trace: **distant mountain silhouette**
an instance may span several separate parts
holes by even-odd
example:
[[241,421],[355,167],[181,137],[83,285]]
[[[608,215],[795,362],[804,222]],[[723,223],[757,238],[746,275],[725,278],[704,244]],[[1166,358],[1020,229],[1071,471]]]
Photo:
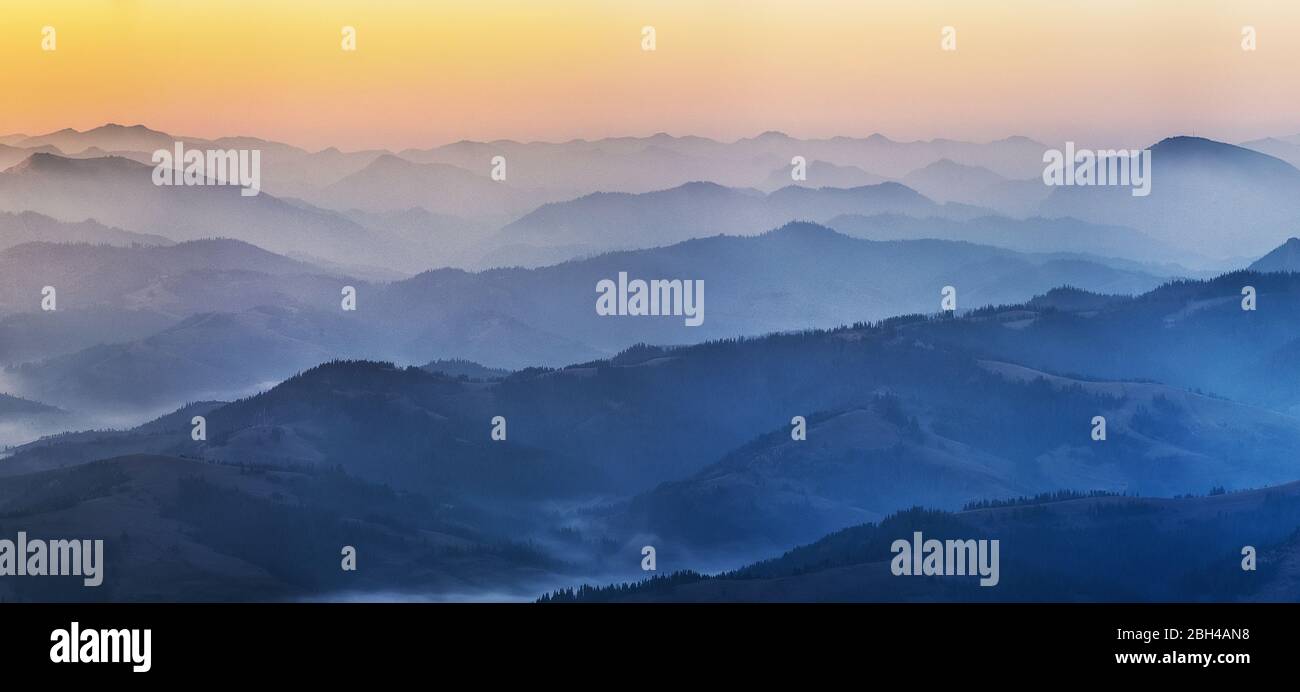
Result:
[[[808,415],[812,429],[839,424],[818,423],[817,412],[832,412],[827,421],[856,422],[939,449],[954,443],[1031,464],[1004,478],[1056,487],[1077,487],[1084,482],[1170,493],[1211,484],[1260,485],[1286,478],[1285,455],[1273,456],[1275,443],[1300,435],[1300,423],[1291,417],[1189,391],[1181,385],[1236,368],[1210,365],[1222,359],[1213,349],[1190,350],[1171,358],[1190,372],[1172,387],[1141,380],[1098,380],[1093,375],[1065,376],[1016,364],[1011,355],[1035,356],[1043,345],[1070,338],[1081,340],[1085,323],[1122,323],[1129,342],[1147,344],[1170,329],[1166,309],[1150,310],[1162,302],[1195,307],[1224,282],[1173,283],[1136,299],[1111,299],[1074,314],[1028,304],[976,311],[966,318],[898,319],[882,324],[675,348],[636,347],[608,360],[571,366],[558,371],[524,370],[491,385],[453,380],[415,369],[335,364],[265,398],[254,397],[239,410],[257,410],[256,401],[291,403],[293,391],[316,391],[319,386],[395,387],[417,393],[438,382],[424,405],[431,413],[476,429],[495,414],[510,418],[513,439],[580,459],[602,449],[619,463],[605,471],[627,480],[648,477],[663,480],[698,471],[747,442],[787,425],[792,414]],[[1183,459],[1176,467],[1131,465],[1135,447],[1156,444],[1167,454]],[[1088,420],[1098,411],[1110,411],[1112,444],[1095,446],[1088,438]],[[1235,448],[1230,431],[1269,430],[1249,449],[1219,454]],[[1265,314],[1277,329],[1272,344],[1285,344],[1288,313]],[[695,394],[675,396],[678,406],[660,409],[647,403],[684,387]],[[1261,281],[1265,298],[1283,291],[1300,293],[1300,283],[1273,287]],[[850,446],[811,444],[792,448],[796,455]],[[337,454],[336,443],[322,438],[311,444],[318,454]],[[678,430],[651,443],[632,431]],[[1079,457],[1065,451],[1062,440],[1078,438]],[[359,429],[337,428],[329,435],[367,435]],[[799,366],[786,372],[777,364],[798,357]],[[898,397],[898,407],[880,400],[881,391]],[[979,457],[969,450],[957,455],[972,465]],[[1086,340],[1078,348],[1098,355],[1101,350]],[[1261,340],[1253,352],[1266,353],[1274,346]],[[960,418],[942,414],[955,406],[963,410]],[[1056,402],[1051,411],[1037,409],[1048,399]],[[710,431],[702,438],[698,423],[706,420]],[[915,417],[924,435],[909,432]],[[998,464],[984,463],[984,473],[993,473]],[[572,436],[573,425],[588,431]]]
[[926,194],[919,186],[929,186],[939,190],[948,187],[963,187],[969,189],[985,188],[1006,181],[1006,178],[984,167],[963,165],[948,159],[941,159],[914,171],[903,177],[900,182]]
[[77,154],[93,147],[102,151],[128,151],[151,152],[157,149],[170,149],[178,138],[172,135],[151,129],[142,125],[125,126],[114,123],[110,123],[82,132],[68,127],[58,131],[19,140],[12,144],[26,148],[42,146],[53,146],[65,154]]
[[[856,168],[893,179],[944,158],[966,165],[984,167],[1014,180],[1036,176],[1041,170],[1042,145],[1021,136],[985,143],[940,140],[901,142],[883,136],[800,139],[778,132],[768,132],[729,143],[697,136],[675,137],[662,132],[648,137],[616,137],[558,143],[499,140],[491,142],[462,141],[426,150],[410,149],[398,153],[405,159],[425,163],[444,163],[478,171],[493,155],[504,155],[521,180],[547,181],[547,186],[584,191],[647,192],[679,186],[689,181],[708,180],[729,187],[765,187],[773,171],[787,170],[793,156],[802,156],[809,162]],[[810,177],[811,185],[829,185],[818,182]]]
[[475,172],[451,165],[414,163],[390,154],[385,154],[376,158],[364,168],[324,188],[312,198],[319,205],[335,209],[356,208],[371,211],[407,210],[416,206],[435,213],[468,216],[512,218],[529,211],[545,202],[568,197],[563,193],[547,193],[537,190],[514,187],[505,182],[494,181],[488,175],[491,169],[490,159],[485,159]]
[[[61,309],[75,309],[97,306],[156,310],[173,314],[187,314],[223,306],[238,307],[252,284],[264,280],[258,300],[264,302],[281,290],[287,299],[294,294],[285,277],[328,274],[320,268],[265,251],[245,242],[227,239],[206,239],[166,245],[122,247],[84,244],[28,243],[0,251],[0,313],[36,311],[44,285],[54,286],[59,292],[58,299]],[[316,279],[298,279],[299,283],[320,282]],[[282,277],[280,281],[269,281],[265,277]],[[341,285],[336,279],[329,286]]]
[[1300,239],[1293,237],[1261,258],[1250,265],[1249,270],[1260,272],[1300,272]]
[[[435,213],[419,206],[401,210],[374,212],[348,208],[341,213],[363,226],[397,238],[400,242],[413,249],[417,256],[430,258],[431,264],[424,268],[455,267],[473,270],[496,265],[481,263],[484,253],[480,246],[496,227],[489,221]],[[577,256],[565,253],[556,262]],[[501,266],[510,266],[510,262],[502,261]]]
[[1265,138],[1241,143],[1242,147],[1254,150],[1285,161],[1294,167],[1300,167],[1300,141],[1289,141],[1284,138]]
[[6,375],[28,392],[84,409],[120,406],[155,408],[197,398],[245,396],[310,365],[351,353],[347,346],[339,343],[347,327],[339,315],[263,306],[236,313],[206,313],[193,315],[157,333],[128,343],[95,345],[81,351],[11,368]]
[[816,160],[806,162],[806,181],[796,181],[792,179],[793,166],[787,165],[773,170],[761,188],[768,192],[792,185],[817,188],[822,187],[849,188],[880,184],[888,181],[883,177],[863,170],[855,166],[844,166]]
[[382,237],[337,214],[283,201],[264,192],[254,197],[243,197],[235,186],[155,186],[152,181],[152,167],[122,158],[71,159],[45,154],[38,154],[0,174],[0,209],[37,212],[65,221],[80,221],[89,218],[131,230],[155,233],[177,241],[214,237],[235,237],[277,252],[316,255],[332,261],[420,268],[426,263],[410,256],[399,242]]
[[[333,148],[312,152],[287,144],[251,137],[203,138],[160,132],[141,125],[110,124],[82,132],[71,128],[36,136],[17,135],[0,138],[0,143],[13,149],[10,162],[0,150],[0,171],[38,151],[80,158],[109,154],[148,164],[152,152],[180,141],[193,148],[256,148],[263,152],[264,189],[275,196],[313,199],[337,209],[321,191],[384,156],[395,154],[412,163],[449,165],[478,174],[489,169],[493,156],[506,156],[512,186],[524,190],[551,188],[570,198],[597,191],[647,192],[679,186],[693,180],[708,180],[732,187],[770,187],[768,178],[784,168],[788,185],[788,164],[794,155],[804,156],[813,166],[815,176],[825,167],[841,171],[864,170],[895,179],[944,158],[966,166],[987,168],[1006,178],[1021,179],[1038,175],[1043,145],[1019,136],[982,144],[947,140],[900,142],[879,135],[863,138],[798,139],[777,132],[728,142],[693,136],[674,137],[662,132],[648,137],[621,137],[563,142],[463,141],[431,149],[409,149],[401,152],[369,151],[343,152]],[[809,180],[812,185],[846,187],[883,182],[874,178],[840,178],[832,182]],[[467,214],[465,208],[453,213],[475,217],[497,213],[490,208]],[[421,201],[435,205],[440,196],[427,190]],[[409,179],[395,179],[398,189],[412,184]],[[398,192],[380,190],[385,198],[396,198]],[[356,192],[335,188],[351,196]]]
[[913,171],[901,178],[900,182],[938,202],[953,202],[992,208],[1004,213],[1022,216],[1036,208],[1046,196],[1048,191],[1039,180],[1010,180],[984,167],[960,164],[945,158]]
[[[970,305],[1021,300],[1066,283],[1110,293],[1135,293],[1154,287],[1161,279],[1138,271],[1120,270],[1084,260],[1022,255],[989,247],[943,241],[870,242],[853,239],[814,224],[794,223],[758,236],[700,238],[662,248],[611,253],[532,270],[506,269],[475,273],[439,269],[392,285],[378,302],[394,322],[389,332],[394,342],[403,343],[413,315],[442,315],[454,305],[457,312],[496,312],[549,332],[561,325],[563,335],[608,355],[635,343],[686,343],[734,335],[830,326],[860,319],[878,319],[902,312],[937,311],[939,289],[946,285],[960,286]],[[617,279],[620,271],[632,278],[687,278],[705,281],[705,317],[703,325],[688,328],[681,317],[601,317],[594,312],[595,286],[602,279]],[[464,352],[455,355],[516,367],[564,363],[495,354],[492,358]],[[715,188],[703,188],[705,195],[719,191]],[[820,277],[816,283],[806,282],[808,276]]]
[[[409,272],[432,266],[479,268],[510,265],[541,266],[610,250],[645,247],[719,233],[751,234],[794,220],[825,221],[837,214],[897,213],[964,218],[981,212],[970,205],[1022,216],[1045,191],[1020,179],[1038,173],[1042,145],[1017,137],[984,144],[951,141],[899,142],[882,136],[804,140],[773,132],[732,142],[663,134],[559,143],[461,142],[429,150],[343,152],[332,148],[313,153],[287,144],[249,137],[197,138],[164,133],[141,126],[108,125],[85,131],[67,129],[43,135],[6,138],[15,162],[40,152],[88,162],[85,167],[58,172],[82,182],[51,180],[33,187],[31,165],[19,179],[0,180],[0,209],[37,211],[69,222],[91,218],[132,231],[154,233],[178,241],[210,236],[237,237],[289,256],[347,265],[355,272],[378,277],[382,266]],[[178,141],[193,149],[258,149],[263,155],[263,196],[236,206],[217,201],[232,190],[177,188],[165,195],[121,184],[137,176],[121,165],[111,174],[103,161],[132,161],[150,167],[153,149],[170,149]],[[737,190],[788,184],[789,161],[794,154],[810,160],[809,186],[857,189],[881,182],[876,164],[893,176],[931,174],[929,190],[951,204],[927,210],[922,200],[887,199],[883,189],[867,200],[863,195],[773,196],[762,211],[707,195],[687,181],[710,181]],[[383,225],[363,223],[361,231],[320,208],[390,213],[418,208],[466,220],[461,228],[429,219],[391,235]],[[493,238],[474,232],[486,224],[498,226],[546,203],[569,199],[575,214],[596,214],[587,225],[543,207],[525,223],[559,224],[563,230],[517,234],[514,227]],[[645,192],[650,209],[621,216],[601,212],[614,198],[590,205],[592,192]],[[493,182],[485,176],[495,155],[506,157],[510,182]],[[969,171],[970,196],[943,172]],[[115,179],[111,185],[88,181],[81,177],[94,169]],[[681,207],[660,193],[676,189],[684,193]],[[44,161],[40,171],[52,175],[51,162]],[[985,187],[999,177],[1012,179]]]
[[54,414],[62,412],[57,408],[0,392],[0,413],[9,416],[25,415]]
[[58,221],[47,216],[33,212],[22,212],[18,213],[0,212],[0,250],[31,242],[70,243],[83,243],[120,246],[143,245],[169,245],[173,242],[159,235],[136,233],[104,225],[92,220],[73,223]]
[[[320,330],[335,313],[340,287],[347,281],[315,266],[282,257],[243,242],[226,239],[211,239],[164,246],[115,247],[83,244],[29,243],[0,251],[0,364],[13,365],[53,359],[92,347],[101,355],[117,346],[153,336],[191,316],[211,312],[242,312],[252,305],[309,309],[314,305],[323,314],[306,341],[296,344],[306,358],[323,353],[307,343],[329,345],[337,338],[332,330]],[[161,385],[148,376],[137,379],[126,370],[114,371],[109,359],[97,360],[93,358],[67,361],[56,368],[72,379],[52,386],[63,391],[82,390],[121,397],[150,399]],[[239,339],[250,336],[233,329],[226,335],[230,352],[244,354],[222,378],[251,378],[249,372],[261,368],[249,348],[251,341],[240,345]],[[58,310],[49,313],[39,309],[44,285],[56,288]],[[155,351],[150,346],[132,351],[136,361],[147,361]],[[68,370],[69,363],[82,363],[87,369]],[[30,384],[30,369],[16,376]],[[239,390],[256,380],[244,379]],[[167,361],[157,361],[151,365],[162,368]],[[148,365],[136,372],[150,372]],[[170,395],[185,393],[167,389]]]
[[891,213],[964,218],[979,213],[969,208],[938,205],[903,185],[888,183],[852,188],[807,188],[790,185],[769,194],[750,189],[734,189],[708,182],[694,182],[675,188],[637,195],[624,193],[597,193],[567,202],[547,204],[503,228],[495,242],[499,245],[519,244],[546,247],[586,248],[590,253],[658,246],[716,234],[753,235],[792,221],[823,222],[838,215]]
[[51,145],[46,145],[28,148],[12,146],[5,144],[0,144],[0,172],[24,161],[34,154],[41,153],[58,155],[62,153],[58,148]]
[[[197,241],[164,248],[99,248],[88,246],[26,245],[0,253],[0,311],[35,312],[45,284],[59,289],[60,319],[102,324],[94,311],[105,308],[163,315],[172,326],[161,348],[133,331],[119,338],[107,333],[81,347],[118,342],[136,365],[109,368],[105,346],[74,357],[25,366],[15,374],[33,396],[76,407],[106,396],[116,403],[172,402],[224,395],[261,384],[279,368],[280,378],[325,358],[372,356],[419,364],[435,358],[468,358],[513,368],[571,363],[615,353],[637,343],[692,343],[737,335],[833,326],[905,312],[935,312],[943,285],[959,286],[961,306],[1022,301],[1064,283],[1106,293],[1137,293],[1158,285],[1160,277],[1074,257],[1027,255],[974,244],[929,240],[878,242],[857,240],[813,224],[791,224],[758,236],[702,238],[663,248],[609,254],[534,270],[506,269],[475,273],[443,269],[385,285],[347,278],[231,240]],[[705,288],[704,322],[688,327],[683,316],[601,317],[595,310],[597,282],[617,279],[621,271],[633,278],[703,280]],[[210,377],[160,378],[155,385],[128,386],[130,372],[147,371],[151,360],[184,362],[186,351],[212,352],[224,365]],[[257,307],[288,311],[294,318],[204,322],[205,330],[190,337],[182,319],[212,313],[240,316]],[[340,288],[346,283],[358,290],[358,311],[345,314],[340,308]],[[272,366],[258,365],[253,343],[279,343]],[[44,351],[53,356],[80,342],[53,331],[63,337]],[[22,355],[42,351],[30,340]]]
[[[112,123],[95,129],[0,137],[0,509],[4,522],[34,534],[104,536],[114,578],[94,595],[109,600],[222,600],[395,598],[525,598],[575,584],[640,579],[640,548],[656,545],[661,577],[648,583],[560,591],[547,600],[903,601],[914,600],[1287,600],[1300,576],[1300,495],[1294,453],[1300,446],[1300,238],[1300,171],[1288,163],[1300,138],[1277,137],[1236,146],[1185,136],[1156,143],[1151,197],[1133,197],[1127,188],[1050,188],[1040,181],[1044,145],[1019,136],[987,143],[893,140],[882,135],[805,139],[774,130],[730,142],[666,134],[560,142],[468,141],[406,152],[315,150],[254,137],[194,138]],[[1004,541],[1001,584],[988,590],[967,579],[903,579],[888,573],[889,543],[912,533]],[[244,198],[235,187],[156,187],[150,152],[180,142],[188,148],[258,149],[263,155],[263,194]],[[701,325],[680,314],[603,316],[596,309],[598,281],[697,280],[704,288]],[[57,579],[0,582],[0,600],[84,599]],[[339,543],[362,545],[364,573],[339,576]],[[1240,546],[1260,547],[1260,572],[1242,576]],[[809,161],[808,181],[789,180],[791,157]],[[506,157],[507,182],[488,177],[494,156]],[[40,309],[43,287],[57,287],[58,310]],[[956,289],[957,310],[939,311],[944,287]],[[356,289],[356,311],[342,308],[344,286]]]
[[[898,214],[881,214],[873,216],[845,215],[829,219],[825,224],[850,236],[874,240],[910,240],[928,238],[970,242],[1003,247],[1021,252],[1042,253],[1077,253],[1141,263],[1158,264],[1181,261],[1192,267],[1208,264],[1208,259],[1176,248],[1130,228],[1089,223],[1077,219],[1033,217],[1025,219],[990,216],[959,220],[932,217],[920,218]],[[1173,274],[1190,272],[1184,267],[1168,266],[1164,270]]]
[[1293,234],[1300,223],[1300,170],[1277,158],[1244,148],[1196,137],[1172,137],[1151,146],[1152,160],[1151,195],[1133,198],[1128,187],[1097,187],[1067,186],[1055,187],[1039,209],[1045,216],[1070,216],[1090,222],[1134,227],[1162,241],[1190,251],[1221,259],[1262,254]]

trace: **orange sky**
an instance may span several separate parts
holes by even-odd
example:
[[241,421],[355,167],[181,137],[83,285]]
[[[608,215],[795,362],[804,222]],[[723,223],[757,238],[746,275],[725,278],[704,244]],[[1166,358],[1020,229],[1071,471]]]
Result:
[[[776,128],[798,136],[863,135],[878,132],[900,139],[991,139],[1013,134],[1120,146],[1144,145],[1171,133],[1194,133],[1231,141],[1300,132],[1300,3],[1293,0],[1034,0],[781,0],[1,0],[0,5],[0,131],[36,134],[64,127],[87,128],[112,121],[196,136],[250,134],[313,147],[425,147],[465,138],[561,139],[666,132],[732,139]],[[358,50],[349,54],[339,47],[344,24],[357,27]],[[1242,25],[1258,29],[1258,51],[1241,50]],[[641,26],[657,28],[657,51],[641,51]],[[957,29],[957,51],[939,50],[943,26]],[[44,26],[56,28],[56,51],[40,49]]]

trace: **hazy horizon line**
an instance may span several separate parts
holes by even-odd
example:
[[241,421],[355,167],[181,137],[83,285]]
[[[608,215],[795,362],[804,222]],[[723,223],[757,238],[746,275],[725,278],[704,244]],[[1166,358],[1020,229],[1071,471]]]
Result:
[[[18,137],[33,138],[47,137],[68,131],[83,134],[110,127],[125,129],[143,129],[170,136],[178,140],[192,140],[251,139],[290,146],[312,154],[333,149],[343,153],[381,152],[398,153],[409,150],[431,150],[464,143],[481,144],[559,145],[617,140],[647,140],[665,136],[674,140],[697,139],[728,145],[761,139],[766,136],[781,136],[795,141],[812,142],[828,142],[839,138],[858,141],[879,139],[896,144],[924,144],[947,143],[985,145],[1021,139],[1045,146],[1049,143],[1040,138],[1019,133],[1015,133],[991,139],[963,139],[939,136],[929,138],[899,139],[878,131],[866,135],[842,134],[795,135],[778,128],[765,129],[755,134],[729,139],[691,133],[679,134],[661,130],[648,134],[626,134],[595,137],[573,137],[566,139],[518,139],[507,137],[488,139],[461,138],[423,146],[409,145],[401,148],[367,147],[348,149],[336,145],[314,148],[283,139],[253,134],[233,134],[211,135],[178,134],[140,122],[129,125],[114,121],[107,121],[83,130],[68,126],[34,134],[19,132],[0,133],[0,138]],[[1177,137],[1196,137],[1235,145],[1247,142],[1269,139],[1281,139],[1300,136],[1300,123],[1293,133],[1279,133],[1243,140],[1224,138],[1194,132],[1182,132],[1168,134],[1155,141]],[[1094,142],[1102,138],[1086,137],[1061,141]],[[7,146],[19,146],[14,142]]]

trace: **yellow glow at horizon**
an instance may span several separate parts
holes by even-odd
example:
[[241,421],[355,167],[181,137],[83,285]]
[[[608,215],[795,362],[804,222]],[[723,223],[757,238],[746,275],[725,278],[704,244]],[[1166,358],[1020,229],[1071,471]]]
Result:
[[[987,140],[1013,134],[1119,145],[1147,145],[1153,137],[1187,131],[1230,140],[1300,132],[1300,3],[1259,0],[1217,3],[1208,0],[978,1],[548,0],[0,0],[0,134],[136,123],[191,136],[255,135],[313,147],[430,146],[463,138],[568,139],[667,131],[732,139],[776,128],[801,136],[886,134],[901,139],[943,137]],[[1241,51],[1240,27],[1250,24],[1259,31],[1259,51]],[[644,53],[640,46],[643,24],[657,29],[657,51]],[[339,49],[344,24],[357,27],[358,51]],[[939,50],[943,26],[957,28],[957,52]],[[57,51],[41,51],[41,29],[48,24],[57,30]]]

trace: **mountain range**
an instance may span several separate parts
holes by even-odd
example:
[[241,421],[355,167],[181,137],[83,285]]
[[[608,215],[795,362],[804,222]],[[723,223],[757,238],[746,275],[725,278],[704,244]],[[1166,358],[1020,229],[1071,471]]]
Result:
[[[588,575],[616,568],[629,545],[660,544],[677,564],[734,566],[918,504],[948,511],[986,500],[1003,500],[1061,489],[1162,496],[1279,485],[1296,474],[1288,452],[1300,443],[1300,420],[1286,412],[1287,401],[1244,403],[1197,391],[1191,382],[1229,372],[1254,378],[1242,387],[1276,378],[1276,373],[1228,365],[1214,348],[1191,349],[1179,357],[1188,376],[1165,384],[1141,377],[1118,379],[1040,369],[1016,361],[1006,345],[1085,337],[1099,324],[1122,324],[1127,344],[1164,344],[1167,317],[1198,306],[1180,320],[1206,330],[1241,308],[1211,301],[1242,277],[1238,274],[1207,281],[1175,281],[1135,298],[1055,291],[1026,303],[972,311],[964,316],[894,318],[881,323],[670,348],[639,346],[608,359],[553,370],[533,368],[491,378],[469,378],[366,361],[342,361],[320,366],[249,398],[185,409],[128,432],[79,432],[14,449],[0,471],[15,476],[71,470],[107,456],[151,454],[314,474],[337,468],[365,483],[385,484],[444,501],[476,518],[467,526],[483,535],[527,537],[537,549]],[[1300,295],[1294,274],[1253,274],[1262,300]],[[1277,324],[1258,334],[1284,343],[1292,311],[1251,314]],[[207,418],[207,441],[191,441],[189,417],[197,411]],[[807,441],[791,439],[792,416],[807,418]],[[1104,348],[1082,341],[1098,367],[1111,362]],[[508,423],[507,441],[491,439],[495,415]],[[1094,417],[1107,420],[1106,440],[1091,438]]]
[[1040,206],[1039,213],[1048,216],[1069,216],[1096,223],[1129,226],[1144,231],[1156,239],[1198,253],[1220,258],[1251,256],[1266,252],[1300,229],[1300,170],[1280,159],[1240,147],[1201,138],[1171,137],[1151,146],[1151,191],[1147,197],[1133,196],[1129,187],[1115,187],[1057,186]]
[[[398,151],[316,151],[253,137],[187,138],[138,126],[0,136],[0,525],[46,536],[69,530],[107,541],[112,584],[91,597],[112,600],[534,600],[560,601],[1289,600],[1300,577],[1300,473],[1293,454],[1300,440],[1300,179],[1293,136],[1232,144],[1178,136],[1153,144],[1150,196],[1122,187],[1048,186],[1042,179],[1045,144],[1019,136],[986,143],[892,140],[883,136],[800,139],[775,131],[730,142],[664,134],[561,142],[469,141]],[[1002,583],[990,590],[969,579],[893,577],[888,547],[916,530],[933,537],[1001,540]],[[156,186],[153,149],[259,149],[265,184],[256,197],[227,186]],[[671,307],[641,316],[601,309],[604,287],[638,280],[691,282],[699,323]],[[77,600],[87,593],[59,580],[0,584],[3,600]],[[355,576],[337,569],[340,545],[359,546],[366,569]],[[1247,575],[1237,566],[1243,545],[1259,547],[1261,570]],[[643,581],[644,547],[655,547],[662,576]]]
[[[711,576],[684,569],[640,581],[555,590],[540,599],[545,602],[1070,602],[1292,602],[1300,555],[1300,536],[1294,528],[1300,520],[1300,484],[1292,483],[1272,488],[1227,493],[1215,488],[1209,495],[1168,498],[1142,498],[1101,493],[1048,493],[1000,503],[980,503],[959,513],[911,508],[874,522],[846,528],[776,556]],[[894,540],[911,540],[915,531],[934,541],[996,540],[1000,543],[997,585],[981,587],[979,576],[893,576]],[[1246,545],[1257,550],[1258,568],[1247,571],[1240,567]]]
[[[369,362],[339,362],[316,367],[269,390],[228,404],[202,403],[129,431],[68,434],[21,447],[0,464],[17,488],[40,474],[99,475],[132,459],[150,458],[149,468],[191,468],[165,459],[205,459],[219,476],[231,464],[261,469],[264,477],[302,478],[290,484],[299,496],[340,469],[352,483],[388,485],[454,508],[458,531],[478,536],[479,546],[526,540],[531,561],[546,565],[529,587],[520,586],[515,562],[478,573],[473,588],[535,587],[563,582],[565,574],[632,574],[639,545],[662,545],[661,564],[699,567],[741,564],[867,522],[889,521],[890,514],[918,503],[945,510],[1064,489],[1154,496],[1279,485],[1295,475],[1287,450],[1300,444],[1300,418],[1170,384],[1061,375],[990,357],[1001,348],[999,333],[1027,343],[1052,335],[1046,324],[1125,319],[1127,340],[1134,343],[1163,338],[1167,315],[1203,303],[1237,278],[1172,283],[1134,299],[1056,291],[1028,303],[974,311],[962,317],[892,319],[882,323],[675,348],[636,347],[614,358],[554,370],[532,369],[490,378],[456,378],[427,370]],[[238,557],[241,570],[255,572],[276,564],[265,554],[236,547],[221,528],[172,506],[203,507],[174,479],[145,524],[182,516],[182,526],[209,526],[186,543]],[[262,490],[190,487],[199,497],[250,504],[272,517],[299,505],[267,504]],[[1291,274],[1251,275],[1264,297],[1300,294]],[[224,588],[250,588],[253,583],[178,558]],[[332,517],[340,500],[311,490],[313,499],[293,513],[317,507]],[[1206,324],[1236,306],[1206,306],[1185,320]],[[1225,369],[1214,350],[1205,350],[1189,371]],[[207,441],[190,440],[190,416],[203,414],[207,420]],[[859,597],[886,600],[896,597],[878,582],[865,583]],[[136,480],[114,481],[96,492],[124,498]],[[979,592],[917,591],[911,597],[979,598]],[[1110,426],[1105,441],[1090,438],[1092,417],[1102,415]],[[791,417],[807,417],[807,441],[792,440]],[[490,432],[496,415],[508,422],[508,441],[493,441]],[[1110,582],[1076,593],[1079,598],[1111,593],[1122,587]],[[1075,544],[1107,535],[1085,527],[1069,534]],[[1009,513],[1008,534],[1037,530]],[[400,521],[390,541],[416,541]],[[1010,597],[1033,597],[1037,592],[1022,580]],[[1261,545],[1286,538],[1274,532],[1252,535]],[[296,583],[301,592],[332,588],[329,584]]]
[[[201,237],[235,237],[295,258],[310,259],[378,279],[392,269],[409,274],[443,265],[472,269],[511,265],[541,266],[609,250],[644,248],[717,233],[752,234],[792,221],[829,222],[833,216],[893,214],[963,220],[979,216],[1033,217],[1126,228],[1177,250],[1150,261],[1183,263],[1196,255],[1227,264],[1261,254],[1295,233],[1300,214],[1295,202],[1300,173],[1288,160],[1289,138],[1249,142],[1240,146],[1192,137],[1171,137],[1153,145],[1153,193],[1134,198],[1127,187],[1049,187],[1042,182],[1044,152],[1054,145],[1016,137],[984,144],[947,141],[897,142],[881,136],[803,140],[774,132],[730,142],[666,135],[557,143],[461,142],[426,150],[341,152],[332,148],[313,153],[290,145],[247,137],[211,139],[177,136],[138,126],[108,125],[88,131],[63,130],[46,135],[5,137],[0,179],[0,210],[38,212],[65,222],[95,221],[180,242]],[[153,188],[147,176],[152,151],[179,142],[194,148],[258,148],[264,156],[264,192],[256,198],[234,199],[229,188]],[[791,160],[800,155],[810,164],[806,181],[790,180]],[[499,182],[489,177],[496,156],[504,157],[507,177]],[[401,215],[396,233],[374,219]]]
[[[854,239],[814,224],[790,224],[757,236],[701,238],[655,249],[611,253],[538,269],[503,269],[474,273],[444,269],[389,283],[364,282],[232,240],[190,241],[169,246],[120,248],[81,245],[25,244],[0,252],[0,324],[31,325],[47,284],[58,288],[59,311],[39,314],[50,319],[0,353],[12,390],[38,400],[78,409],[105,405],[153,407],[237,394],[331,358],[380,357],[406,363],[461,357],[497,366],[561,365],[613,354],[637,343],[688,343],[751,334],[834,326],[858,319],[879,319],[901,312],[936,312],[944,286],[957,286],[961,306],[1017,302],[1065,283],[1101,293],[1134,294],[1160,284],[1161,275],[1084,256],[1031,255],[961,242],[931,240],[873,241]],[[596,314],[597,283],[622,273],[632,278],[692,279],[705,285],[702,325],[689,327],[683,317],[607,317]],[[357,291],[357,310],[343,311],[340,294],[346,285]],[[103,329],[104,310],[121,315],[125,330]],[[170,375],[141,380],[147,371]],[[802,279],[815,273],[820,280],[812,285]],[[157,328],[143,334],[132,325]]]

